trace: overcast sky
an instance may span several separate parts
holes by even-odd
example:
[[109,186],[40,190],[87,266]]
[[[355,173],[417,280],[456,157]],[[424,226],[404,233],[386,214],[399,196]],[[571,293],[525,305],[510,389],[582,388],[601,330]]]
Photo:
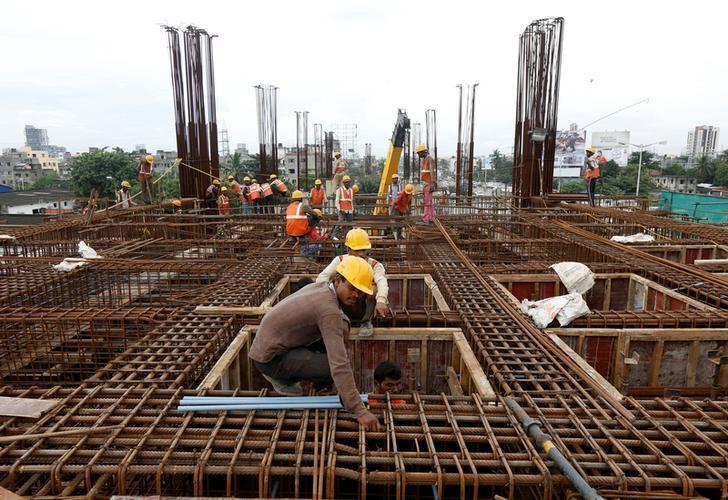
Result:
[[[589,131],[629,129],[636,144],[667,140],[658,153],[681,153],[689,130],[700,123],[728,127],[728,65],[725,61],[727,2],[551,1],[486,2],[436,1],[248,1],[244,2],[182,1],[2,1],[0,97],[0,147],[22,146],[25,123],[48,129],[50,142],[80,152],[91,146],[120,146],[127,150],[142,142],[149,149],[175,149],[173,113],[167,43],[161,24],[180,26],[192,23],[220,36],[214,44],[219,127],[228,128],[231,148],[243,142],[256,152],[258,143],[253,85],[267,83],[279,86],[279,140],[290,145],[295,139],[295,110],[308,110],[309,124],[357,123],[360,152],[365,142],[372,142],[375,155],[385,154],[398,108],[405,108],[413,122],[423,122],[426,108],[437,109],[440,157],[453,153],[457,128],[457,83],[480,82],[476,97],[475,154],[488,154],[495,148],[512,151],[519,33],[534,19],[553,16],[565,17],[559,124],[562,129],[575,122],[581,125],[648,96],[651,100],[592,126]],[[727,128],[718,142],[728,147]]]

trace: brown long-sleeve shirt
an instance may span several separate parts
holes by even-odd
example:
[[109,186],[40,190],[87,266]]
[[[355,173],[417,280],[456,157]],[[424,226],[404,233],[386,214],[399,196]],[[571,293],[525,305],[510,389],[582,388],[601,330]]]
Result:
[[322,338],[325,344],[331,375],[343,402],[343,406],[357,417],[366,412],[358,391],[344,341],[349,331],[349,320],[340,307],[335,291],[329,283],[313,283],[286,298],[265,314],[250,349],[249,357],[260,363],[267,363],[278,354],[287,350],[308,345]]

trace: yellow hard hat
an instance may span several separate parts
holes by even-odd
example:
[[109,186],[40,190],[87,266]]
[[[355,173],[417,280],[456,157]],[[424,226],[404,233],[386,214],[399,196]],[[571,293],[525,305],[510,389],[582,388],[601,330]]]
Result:
[[227,178],[228,181],[230,181],[234,180],[234,176],[233,175],[229,175]]
[[342,179],[342,182],[347,182],[351,180],[350,176],[346,175],[344,175]]
[[414,185],[410,183],[406,185],[404,191],[408,194],[413,194],[415,189]]
[[322,185],[322,183],[321,179],[316,179],[314,184],[317,185]]
[[246,176],[245,176],[243,180],[243,182],[249,182],[251,181],[250,177]]
[[374,275],[373,269],[366,260],[359,257],[349,256],[345,256],[336,268],[336,272],[342,276],[352,285],[359,290],[368,295],[373,295],[372,283]]
[[277,177],[277,175],[275,174],[270,174],[269,179],[270,180],[276,179]]
[[215,185],[220,185],[220,181],[217,179],[213,179],[212,184]]
[[227,191],[227,187],[224,187],[224,185],[221,189],[222,192],[226,192]]
[[323,212],[319,209],[313,209],[313,211],[319,218],[323,217]]
[[418,153],[428,151],[427,145],[421,144],[417,146],[415,152]]
[[181,207],[182,204],[180,200],[179,200],[176,199],[172,201],[172,203],[174,206]]
[[151,155],[146,155],[146,162],[150,164],[152,164],[154,160],[153,156]]
[[341,152],[339,151],[334,151],[334,156],[341,156]]
[[391,178],[394,179],[398,178],[396,179],[400,178],[399,177],[397,173],[393,173],[395,174],[392,174]]
[[123,187],[130,188],[131,186],[129,182],[127,181],[122,181],[121,186]]
[[345,241],[345,245],[352,250],[362,250],[371,248],[371,244],[368,235],[366,231],[360,228],[353,228],[347,233]]
[[359,192],[359,188],[358,184],[354,184],[356,185],[353,185],[352,190],[354,193],[358,193]]
[[596,151],[597,150],[593,147],[590,147],[586,148],[587,153],[588,152],[595,153]]
[[291,198],[294,200],[299,200],[304,198],[304,196],[303,192],[299,190],[296,190],[292,193]]

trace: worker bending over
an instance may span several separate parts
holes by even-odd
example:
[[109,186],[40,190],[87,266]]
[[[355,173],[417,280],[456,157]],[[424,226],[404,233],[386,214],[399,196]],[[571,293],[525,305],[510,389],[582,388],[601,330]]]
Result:
[[[375,297],[368,297],[365,305],[366,309],[362,318],[359,333],[360,337],[367,337],[373,334],[372,318],[376,316],[384,317],[389,313],[388,300],[388,285],[385,268],[381,263],[367,256],[368,250],[372,248],[367,232],[359,228],[354,228],[347,233],[345,243],[348,249],[348,255],[359,257],[366,260],[373,270],[375,286]],[[331,262],[318,276],[315,282],[320,283],[329,281],[334,275],[339,264],[344,260],[346,256],[337,256]]]
[[318,223],[319,217],[317,213],[303,202],[304,194],[299,190],[295,190],[291,196],[292,201],[288,206],[286,210],[286,235],[294,237],[300,237],[308,235],[313,227]]
[[122,181],[120,189],[116,193],[116,205],[121,208],[129,208],[133,205],[137,205],[131,199],[130,187],[130,183],[127,181]]
[[[355,257],[347,257],[339,263],[330,281],[311,284],[284,299],[264,315],[250,349],[249,356],[253,363],[280,395],[302,395],[301,381],[311,381],[315,389],[322,389],[334,384],[338,392],[344,408],[353,414],[366,430],[374,431],[379,429],[378,419],[363,406],[354,377],[345,342],[350,328],[349,320],[342,310],[342,305],[352,305],[361,297],[372,294],[373,269],[365,260]],[[314,348],[316,344],[321,345],[321,349]]]
[[283,203],[289,195],[288,189],[285,183],[279,179],[276,174],[271,174],[269,177],[269,181],[274,194],[274,204],[279,205]]
[[423,193],[424,197],[423,212],[423,217],[422,221],[427,224],[432,223],[435,217],[434,199],[433,194],[436,189],[437,179],[437,168],[435,160],[429,154],[427,146],[423,145],[418,145],[416,151],[421,160],[421,180],[423,184]]
[[139,174],[138,178],[141,184],[142,192],[146,203],[151,204],[153,199],[152,192],[152,181],[153,163],[154,159],[152,155],[146,155],[146,157],[139,159]]
[[322,182],[321,179],[315,179],[314,186],[311,190],[309,196],[309,201],[311,208],[323,210],[326,200],[326,193],[322,186]]
[[257,179],[253,178],[249,186],[249,193],[250,201],[253,207],[253,212],[257,214],[261,213],[262,197],[262,191],[260,186],[257,181]]
[[264,181],[260,184],[261,194],[261,204],[263,207],[262,209],[263,213],[274,213],[274,196],[272,188],[269,183]]

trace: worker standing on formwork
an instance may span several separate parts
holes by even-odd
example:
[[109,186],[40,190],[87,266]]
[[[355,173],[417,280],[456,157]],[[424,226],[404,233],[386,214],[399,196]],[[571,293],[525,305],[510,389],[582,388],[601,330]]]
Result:
[[[348,249],[348,255],[362,258],[366,260],[373,270],[373,274],[375,286],[374,290],[375,296],[367,298],[364,315],[362,316],[359,337],[367,337],[373,334],[372,318],[377,315],[384,317],[389,313],[388,300],[388,285],[385,269],[382,264],[374,259],[368,257],[368,250],[372,248],[367,232],[360,228],[354,228],[347,233],[345,243]],[[329,281],[336,271],[337,266],[341,263],[346,256],[337,256],[331,262],[317,277],[316,282],[320,283]]]
[[251,181],[250,177],[246,176],[243,179],[243,184],[241,187],[241,195],[240,193],[243,214],[249,214],[253,212],[251,206],[252,204],[250,192]]
[[260,186],[257,181],[257,179],[253,178],[249,187],[250,197],[251,202],[253,206],[253,212],[257,214],[262,213],[262,190]]
[[230,201],[227,195],[228,188],[224,186],[220,189],[220,193],[216,201],[217,207],[218,207],[219,215],[223,215],[225,216],[230,215]]
[[354,377],[345,342],[350,330],[349,320],[342,310],[342,305],[352,306],[359,298],[373,293],[372,286],[373,272],[371,267],[365,260],[355,257],[347,257],[337,267],[331,281],[310,284],[281,301],[265,314],[249,351],[249,358],[278,394],[294,396],[303,394],[300,381],[311,381],[317,391],[335,385],[344,408],[353,414],[365,429],[371,431],[379,430],[379,420],[363,406]]
[[274,194],[274,203],[277,205],[282,205],[283,203],[289,195],[288,189],[285,183],[278,178],[276,174],[270,174],[269,180],[272,190]]
[[317,225],[319,217],[317,213],[303,202],[304,195],[302,191],[297,190],[292,193],[292,201],[288,206],[286,210],[286,234],[289,236],[299,238],[306,235],[311,231],[311,227]]
[[152,155],[146,155],[146,157],[139,159],[139,174],[138,178],[141,184],[142,192],[146,203],[151,204],[153,199],[152,192],[152,181],[153,163],[154,159]]
[[396,199],[401,190],[401,186],[399,177],[397,173],[391,175],[391,179],[392,181],[388,187],[386,202],[390,210],[390,214],[394,213],[393,212],[393,206]]
[[116,205],[121,208],[129,208],[133,205],[137,205],[131,199],[130,187],[130,183],[127,181],[122,181],[120,189],[116,193]]
[[213,210],[217,209],[217,200],[219,196],[220,190],[220,181],[217,179],[213,179],[211,183],[207,188],[205,194],[205,202],[207,210]]
[[334,187],[336,188],[340,187],[342,181],[346,171],[347,166],[347,162],[341,156],[340,151],[334,151],[334,160],[332,168],[334,172],[333,183]]
[[597,156],[595,155],[596,149],[593,147],[586,148],[585,166],[583,174],[583,178],[586,180],[588,199],[590,206],[595,206],[595,194],[597,181],[600,177],[600,167]]
[[437,177],[437,169],[436,162],[429,153],[427,146],[422,144],[416,147],[416,152],[421,160],[421,180],[423,184],[423,194],[424,198],[423,211],[423,223],[430,224],[434,220],[435,216],[434,198],[433,194],[436,189]]
[[326,193],[322,186],[322,182],[321,179],[315,179],[314,186],[311,190],[309,196],[309,202],[312,209],[318,209],[323,211],[326,200]]
[[[399,192],[396,199],[393,204],[392,209],[392,215],[399,216],[405,216],[410,214],[410,203],[414,193],[414,185],[410,183],[406,185],[403,191]],[[398,227],[395,232],[395,239],[402,239],[402,231],[401,227]]]
[[353,190],[350,186],[350,176],[346,175],[342,179],[342,185],[336,190],[335,205],[338,215],[338,221],[351,222],[353,221],[354,207],[354,194]]
[[268,182],[264,181],[260,185],[263,210],[264,213],[274,213],[274,197],[272,188]]

